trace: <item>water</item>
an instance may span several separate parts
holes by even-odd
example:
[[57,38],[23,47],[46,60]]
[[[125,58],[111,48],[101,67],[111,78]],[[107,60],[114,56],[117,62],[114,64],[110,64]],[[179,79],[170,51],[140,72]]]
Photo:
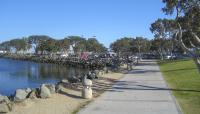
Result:
[[7,95],[9,95],[14,94],[15,90],[21,88],[28,88],[26,87],[34,88],[38,87],[43,83],[55,83],[59,81],[60,81],[60,79],[66,78],[71,76],[80,75],[87,72],[87,70],[85,69],[76,68],[64,66],[64,65],[51,64],[43,63],[38,63],[27,61],[14,60],[8,59],[0,58],[0,94]]

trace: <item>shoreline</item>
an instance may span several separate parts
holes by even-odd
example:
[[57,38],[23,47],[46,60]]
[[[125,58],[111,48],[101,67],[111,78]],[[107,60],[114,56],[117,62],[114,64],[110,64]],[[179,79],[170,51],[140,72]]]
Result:
[[14,103],[14,107],[12,111],[6,114],[9,114],[54,114],[74,114],[80,110],[83,107],[94,100],[97,97],[107,90],[107,89],[111,88],[114,83],[114,82],[123,77],[124,74],[128,72],[126,71],[119,73],[115,73],[113,72],[105,74],[98,79],[94,80],[93,83],[92,90],[93,88],[93,98],[91,99],[85,99],[81,98],[81,93],[82,85],[78,84],[78,86],[74,87],[69,87],[64,84],[63,85],[62,93],[57,93],[53,94],[51,98],[45,99],[39,99],[41,98],[33,99],[27,99],[24,101],[20,103]]
[[81,60],[80,58],[76,57],[69,57],[63,58],[58,56],[56,57],[50,57],[50,55],[31,55],[15,54],[2,54],[1,53],[0,58],[12,59],[15,60],[30,61],[38,63],[49,63],[53,64],[66,65],[70,67],[75,67],[87,69],[87,68],[92,69],[96,68],[97,69],[101,69],[106,66],[104,65],[106,64],[101,63],[98,61],[93,62],[88,60],[89,61]]
[[[93,84],[92,86],[93,94],[93,98],[89,100],[90,99],[83,99],[81,96],[82,89],[82,85],[81,82],[75,83],[63,82],[63,79],[61,82],[54,84],[55,91],[51,96],[50,98],[42,98],[41,93],[42,89],[41,91],[42,86],[39,87],[41,88],[31,88],[23,89],[21,90],[26,91],[28,89],[31,91],[26,95],[25,99],[21,100],[20,102],[16,102],[15,98],[17,94],[17,89],[15,96],[10,96],[9,99],[10,100],[9,104],[11,104],[12,110],[6,114],[36,114],[34,113],[41,114],[63,114],[70,113],[74,114],[74,113],[79,111],[79,109],[83,107],[90,102],[100,95],[105,91],[111,88],[115,81],[121,78],[125,74],[127,73],[126,66],[120,66],[119,70],[115,72],[111,71],[107,72],[108,70],[100,70],[100,75],[98,79],[96,79],[92,80]],[[13,56],[3,56],[6,58],[18,60],[22,60],[23,59],[17,56],[17,58],[13,58]],[[61,84],[61,90],[60,88],[58,93],[56,88],[58,84],[59,87]],[[44,85],[51,91],[51,90],[47,87],[52,84],[48,84],[48,83]],[[29,96],[31,94],[34,93],[34,99]]]

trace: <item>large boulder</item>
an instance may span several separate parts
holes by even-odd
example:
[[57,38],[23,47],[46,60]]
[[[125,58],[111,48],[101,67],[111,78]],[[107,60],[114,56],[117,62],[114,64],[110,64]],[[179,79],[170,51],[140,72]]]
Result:
[[28,89],[25,89],[26,93],[30,93],[32,90],[30,88],[26,88]]
[[71,83],[76,83],[80,82],[80,79],[78,77],[74,76],[70,77],[68,77],[68,81]]
[[4,102],[10,102],[10,101],[7,96],[4,96],[0,94],[0,102],[6,101]]
[[96,74],[95,73],[91,73],[87,75],[87,78],[91,80],[92,80],[96,78]]
[[63,79],[62,78],[61,83],[69,83],[67,79]]
[[51,97],[51,93],[49,89],[48,90],[48,86],[47,88],[45,84],[42,84],[41,86],[40,97],[43,98],[50,98]]
[[32,99],[36,99],[37,97],[36,91],[34,89],[33,92],[32,90],[28,96],[28,98]]
[[56,93],[58,93],[62,91],[62,85],[58,83],[57,85],[56,83],[55,90],[56,88]]
[[0,102],[0,114],[2,113],[6,113],[10,111],[10,110],[6,102],[2,102],[1,104]]
[[27,88],[26,90],[22,89],[17,89],[15,93],[14,101],[20,102],[25,100],[30,92],[31,92],[31,89]]
[[105,73],[108,73],[108,68],[106,67],[104,67],[103,70]]
[[94,70],[94,74],[95,73],[98,78],[99,76],[99,72],[101,71],[97,70]]
[[10,101],[7,96],[4,96],[0,95],[0,114],[2,113],[6,113],[12,110],[12,105]]
[[53,84],[46,84],[45,86],[49,89],[51,94],[54,94],[56,90],[55,87],[55,85]]

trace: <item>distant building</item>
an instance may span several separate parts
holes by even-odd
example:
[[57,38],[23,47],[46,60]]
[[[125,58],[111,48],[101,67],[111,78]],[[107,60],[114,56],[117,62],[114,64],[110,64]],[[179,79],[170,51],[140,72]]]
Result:
[[35,52],[35,51],[34,47],[32,47],[29,49],[25,50],[21,50],[17,51],[18,50],[14,47],[11,47],[10,49],[10,53],[24,54],[34,54]]
[[73,45],[70,45],[69,50],[68,48],[67,52],[69,55],[74,55],[75,53],[73,47]]
[[75,53],[72,45],[71,45],[68,47],[70,48],[65,51],[64,50],[60,52],[60,56],[64,58],[69,56],[70,55],[74,55]]

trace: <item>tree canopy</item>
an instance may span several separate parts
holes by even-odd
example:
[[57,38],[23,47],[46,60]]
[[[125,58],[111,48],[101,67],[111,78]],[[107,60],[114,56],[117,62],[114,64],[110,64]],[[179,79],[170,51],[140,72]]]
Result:
[[82,37],[78,36],[69,36],[63,39],[59,40],[55,39],[45,35],[33,35],[26,38],[25,37],[21,38],[15,39],[1,43],[0,45],[0,49],[9,51],[13,48],[16,49],[17,53],[19,51],[25,51],[31,49],[29,48],[34,48],[35,52],[36,53],[41,52],[42,54],[45,52],[49,53],[53,53],[61,51],[66,51],[69,49],[70,45],[72,45],[75,52],[81,52],[85,51],[96,52],[102,52],[106,51],[106,49],[104,45],[100,43],[99,42],[96,38],[89,38],[88,40]]
[[[163,0],[164,5],[165,4],[164,8],[162,8],[163,12],[167,15],[171,15],[175,13],[177,16],[173,19],[159,19],[152,23],[150,29],[155,36],[155,38],[159,38],[171,40],[172,45],[173,47],[177,45],[178,45],[186,52],[192,57],[198,67],[198,68],[200,72],[200,60],[199,56],[200,52],[200,20],[200,1],[198,0]],[[162,48],[166,45],[161,44],[161,48]]]
[[151,51],[150,50],[151,43],[147,38],[139,37],[133,38],[126,37],[119,39],[112,43],[110,46],[111,49],[120,55],[130,55],[135,53],[139,53],[144,52],[142,53],[147,52]]

